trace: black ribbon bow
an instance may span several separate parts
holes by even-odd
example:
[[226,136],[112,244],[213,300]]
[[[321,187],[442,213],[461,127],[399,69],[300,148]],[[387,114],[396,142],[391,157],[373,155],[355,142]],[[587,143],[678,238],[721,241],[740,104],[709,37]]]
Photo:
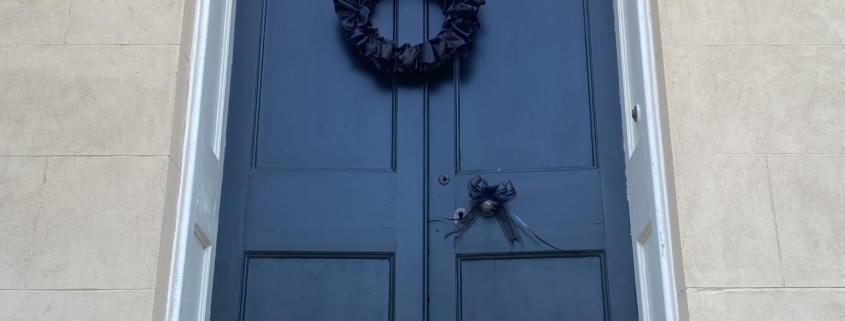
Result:
[[516,190],[510,181],[505,183],[501,182],[494,186],[490,186],[487,181],[479,176],[478,176],[468,182],[469,194],[472,200],[472,205],[464,216],[460,218],[455,226],[445,237],[456,233],[454,242],[457,243],[473,223],[481,216],[488,217],[494,217],[498,220],[512,249],[515,242],[520,241],[520,237],[518,231],[512,224],[514,219],[518,222],[536,238],[543,243],[557,250],[563,251],[553,246],[540,238],[538,235],[516,216],[508,211],[504,205],[510,200],[516,196]]
[[513,228],[509,214],[503,205],[511,199],[516,196],[516,191],[510,181],[493,186],[489,186],[486,180],[478,176],[468,182],[469,194],[473,201],[471,207],[450,232],[445,235],[447,237],[452,234],[457,234],[455,237],[455,243],[457,243],[467,229],[481,216],[490,217],[495,216],[498,220],[507,238],[512,247],[514,242],[519,240],[519,235],[517,230]]

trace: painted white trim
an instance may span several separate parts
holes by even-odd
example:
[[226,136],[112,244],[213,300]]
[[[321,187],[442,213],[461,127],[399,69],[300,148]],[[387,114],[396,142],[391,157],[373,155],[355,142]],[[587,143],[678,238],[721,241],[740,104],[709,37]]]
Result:
[[[658,79],[655,63],[654,16],[651,11],[654,0],[615,0],[616,22],[619,57],[620,84],[625,80],[641,80],[643,85],[641,95],[645,97],[645,104],[638,105],[640,117],[638,124],[631,119],[631,108],[635,105],[630,86],[620,85],[623,109],[626,154],[629,158],[638,144],[638,126],[646,126],[650,163],[650,173],[643,173],[651,176],[654,207],[655,226],[649,224],[646,228],[649,233],[656,233],[660,251],[660,271],[664,313],[667,321],[679,320],[676,291],[671,224],[670,226],[668,194],[662,135]],[[630,45],[641,47],[641,60],[633,62],[623,49]],[[626,13],[637,18],[637,30],[633,33],[625,19]],[[647,313],[643,316],[647,320],[654,320]],[[641,311],[649,311],[648,307],[640,306]],[[637,10],[637,12],[628,12],[624,10]],[[635,260],[640,253],[635,253]],[[635,248],[641,244],[634,244]],[[634,214],[632,210],[632,222]]]
[[188,238],[187,229],[191,225],[189,221],[191,207],[190,202],[190,196],[193,192],[197,153],[199,113],[201,107],[197,103],[195,86],[197,82],[202,80],[203,69],[199,67],[203,50],[199,49],[201,30],[207,29],[207,20],[203,21],[201,13],[201,2],[196,2],[194,15],[195,19],[193,23],[191,52],[187,53],[190,61],[189,74],[189,87],[186,112],[186,123],[183,143],[180,186],[177,204],[176,224],[171,259],[171,266],[169,274],[166,320],[177,321],[181,306],[181,297]]
[[[199,320],[207,320],[213,275],[216,236],[218,227],[219,193],[222,186],[222,165],[225,140],[230,71],[232,60],[236,0],[197,0],[195,5],[190,59],[188,91],[181,177],[176,216],[176,225],[172,250],[165,321],[180,321],[184,315],[182,298],[186,291],[210,294],[202,299],[197,310]],[[192,275],[186,275],[186,260],[191,240],[199,240],[202,248],[209,249],[203,253],[203,267],[198,289],[187,290],[183,287],[185,280]],[[201,160],[204,149],[210,149],[220,168],[201,168]],[[215,117],[213,126],[201,126],[203,113],[214,107]],[[215,54],[221,56],[220,65],[210,67],[206,58]],[[206,68],[215,68],[219,71],[217,79],[206,79]],[[201,179],[210,172],[212,179],[203,191]],[[220,46],[208,46],[209,37],[220,40]],[[217,95],[213,99],[204,94],[213,87]],[[202,210],[212,214],[198,219],[198,213]],[[211,10],[212,5],[221,6],[223,10]]]
[[[183,147],[182,173],[177,213],[177,224],[173,248],[168,293],[166,321],[189,321],[179,319],[184,276],[184,267],[188,238],[195,233],[194,225],[189,222],[190,212],[194,206],[191,202],[197,164],[197,148],[200,135],[198,124],[201,109],[213,107],[200,104],[196,91],[203,81],[203,62],[207,50],[200,36],[211,30],[208,17],[202,14],[202,9],[210,0],[197,0],[192,45],[187,116]],[[664,154],[658,104],[657,72],[654,66],[654,49],[653,29],[650,0],[614,0],[617,11],[616,24],[619,45],[622,46],[632,41],[636,41],[648,48],[641,63],[648,67],[646,72],[630,69],[630,63],[624,55],[620,55],[619,63],[620,77],[628,77],[633,73],[648,85],[645,93],[649,100],[647,113],[653,117],[643,117],[646,121],[640,124],[648,127],[651,159],[662,160]],[[661,247],[662,284],[666,299],[664,303],[667,320],[677,320],[678,316],[671,237],[668,213],[669,206],[666,182],[665,165],[662,161],[652,162],[651,174],[654,179],[654,200],[658,218],[656,230]],[[233,35],[236,0],[225,0],[230,2],[226,15],[224,28],[215,30],[224,33],[228,50],[226,57],[227,65],[221,67],[223,71],[217,84],[224,87],[222,98],[228,100],[229,78],[228,68],[231,64],[232,40]],[[628,39],[625,24],[620,23],[621,5],[631,1],[636,2],[638,7],[646,9],[638,22],[640,39]],[[216,154],[222,157],[225,140],[225,113],[218,115],[213,143]],[[635,148],[637,135],[632,135],[633,127],[626,121],[622,131],[626,133],[626,150]],[[209,290],[214,279],[209,276],[197,291]],[[623,89],[622,97],[623,105],[629,100],[627,89]],[[216,183],[222,185],[222,181]]]

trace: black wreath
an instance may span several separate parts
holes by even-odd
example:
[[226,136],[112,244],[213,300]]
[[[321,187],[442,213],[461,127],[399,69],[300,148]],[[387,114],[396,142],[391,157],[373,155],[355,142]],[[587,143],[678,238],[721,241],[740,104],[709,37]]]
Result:
[[405,44],[400,47],[392,40],[380,36],[378,29],[373,26],[369,16],[374,4],[379,0],[334,0],[335,10],[346,34],[347,40],[357,53],[371,60],[379,71],[389,73],[408,73],[429,71],[437,68],[444,64],[453,60],[457,56],[464,58],[471,52],[473,45],[470,37],[475,27],[479,25],[477,17],[478,10],[481,5],[485,4],[485,0],[444,0],[444,13],[446,17],[441,30],[436,37],[420,44],[413,45]]

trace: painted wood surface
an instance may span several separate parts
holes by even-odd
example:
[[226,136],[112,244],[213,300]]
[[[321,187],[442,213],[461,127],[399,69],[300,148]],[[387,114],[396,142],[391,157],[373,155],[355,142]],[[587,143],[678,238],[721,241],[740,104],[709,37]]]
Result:
[[190,80],[180,193],[169,280],[166,320],[208,320],[210,309],[212,276],[214,272],[219,216],[219,207],[222,190],[220,183],[224,172],[224,145],[223,134],[226,128],[229,93],[229,73],[232,60],[234,12],[235,0],[217,1],[197,0],[190,58]]
[[[625,183],[613,9],[611,0],[538,0],[534,1],[498,0],[482,6],[475,50],[468,58],[429,75],[393,76],[379,74],[348,49],[330,1],[239,1],[220,225],[211,320],[577,320],[634,320],[637,316]],[[556,252],[521,233],[526,241],[511,250],[495,220],[479,220],[456,247],[444,236],[453,223],[435,220],[450,216],[457,207],[469,207],[466,183],[478,174],[492,182],[511,180],[519,193],[509,208],[545,239],[566,251]],[[416,0],[380,1],[373,18],[383,35],[405,42],[420,42],[439,31],[443,19],[439,3]],[[437,179],[443,175],[451,179],[444,184]]]
[[621,27],[618,36],[620,78],[623,107],[625,146],[627,158],[626,167],[631,223],[631,236],[633,248],[640,320],[678,320],[672,253],[672,248],[664,163],[664,159],[661,141],[661,131],[654,46],[652,18],[653,14],[649,0],[617,0],[617,22]]

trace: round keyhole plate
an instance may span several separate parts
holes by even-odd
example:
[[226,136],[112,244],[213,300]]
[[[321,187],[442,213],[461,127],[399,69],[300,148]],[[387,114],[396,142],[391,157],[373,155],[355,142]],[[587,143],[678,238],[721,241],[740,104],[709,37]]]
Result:
[[444,185],[448,184],[450,180],[449,176],[445,175],[440,175],[438,179],[439,183],[443,185]]

